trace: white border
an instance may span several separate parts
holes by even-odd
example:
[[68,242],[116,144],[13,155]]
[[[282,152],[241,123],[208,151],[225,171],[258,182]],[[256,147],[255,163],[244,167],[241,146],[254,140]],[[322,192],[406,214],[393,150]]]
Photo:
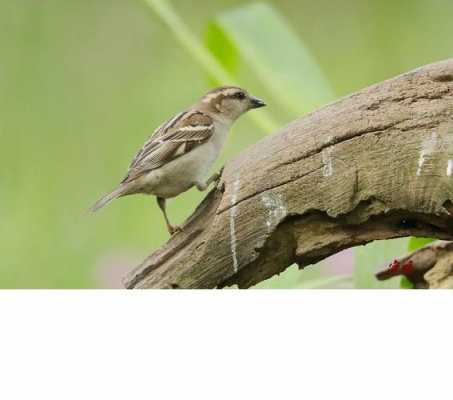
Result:
[[452,293],[445,291],[362,291],[358,290],[282,291],[113,291],[0,291],[1,322],[0,345],[0,394],[2,399],[209,399],[339,399],[450,398],[451,371]]

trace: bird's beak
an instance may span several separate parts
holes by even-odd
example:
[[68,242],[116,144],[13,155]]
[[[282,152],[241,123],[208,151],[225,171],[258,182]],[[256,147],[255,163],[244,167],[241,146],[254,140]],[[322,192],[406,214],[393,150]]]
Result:
[[260,108],[266,106],[266,103],[260,99],[252,96],[250,96],[250,108]]

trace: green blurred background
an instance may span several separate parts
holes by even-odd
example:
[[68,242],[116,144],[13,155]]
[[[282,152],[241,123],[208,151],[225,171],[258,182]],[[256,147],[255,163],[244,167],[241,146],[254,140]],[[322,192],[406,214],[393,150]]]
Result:
[[[169,237],[154,198],[134,196],[116,201],[93,217],[86,210],[98,197],[113,188],[123,176],[131,159],[144,141],[160,123],[195,100],[212,85],[212,79],[190,51],[184,48],[158,14],[144,0],[0,0],[0,137],[1,141],[0,200],[0,288],[68,288],[119,287],[121,277]],[[453,2],[449,0],[310,1],[280,0],[266,2],[286,21],[291,30],[310,51],[337,97],[428,63],[453,57]],[[201,41],[215,18],[251,3],[237,0],[195,1],[173,0],[174,11]],[[235,73],[243,85],[269,103],[268,113],[277,127],[307,110],[273,105],[273,93],[257,79],[245,60],[235,67]],[[270,132],[248,117],[238,121],[217,168],[225,161]],[[337,262],[344,270],[326,267],[305,274],[294,269],[262,285],[266,287],[301,287],[303,283],[333,273],[349,273],[350,261]],[[182,222],[192,211],[203,196],[194,189],[170,202],[169,211],[173,222]],[[266,31],[266,25],[254,28]]]

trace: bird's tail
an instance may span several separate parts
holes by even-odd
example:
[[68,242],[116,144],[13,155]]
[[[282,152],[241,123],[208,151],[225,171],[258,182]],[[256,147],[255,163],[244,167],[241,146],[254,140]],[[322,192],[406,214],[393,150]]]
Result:
[[113,200],[126,194],[127,192],[127,187],[123,185],[122,185],[117,188],[111,192],[107,194],[97,201],[90,209],[91,212],[95,212],[109,203]]

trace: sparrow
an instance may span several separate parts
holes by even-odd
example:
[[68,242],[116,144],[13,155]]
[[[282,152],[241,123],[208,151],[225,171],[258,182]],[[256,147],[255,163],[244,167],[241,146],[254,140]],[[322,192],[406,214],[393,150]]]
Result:
[[181,229],[171,225],[166,210],[166,199],[173,198],[195,186],[198,190],[203,191],[207,189],[211,183],[216,182],[220,179],[220,173],[214,173],[208,180],[204,180],[210,168],[219,155],[232,125],[241,115],[252,109],[259,108],[266,105],[263,101],[249,94],[246,90],[233,86],[222,86],[209,91],[196,103],[159,126],[136,155],[129,167],[127,174],[116,189],[104,196],[91,207],[91,211],[95,212],[116,198],[134,194],[146,194],[155,196],[159,207],[163,214],[170,236]]

